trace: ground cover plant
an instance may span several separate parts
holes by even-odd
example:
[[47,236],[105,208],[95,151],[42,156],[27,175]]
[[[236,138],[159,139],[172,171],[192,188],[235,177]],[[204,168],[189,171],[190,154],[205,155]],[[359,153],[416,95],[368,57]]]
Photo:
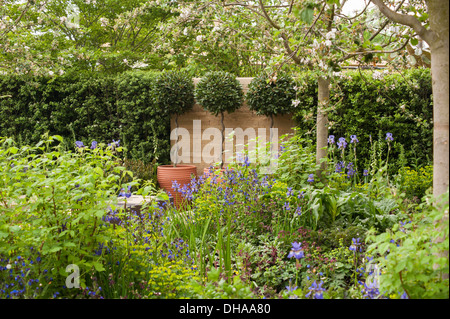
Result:
[[[413,191],[417,184],[412,178],[388,175],[389,158],[387,153],[379,156],[372,169],[357,167],[351,146],[357,144],[358,137],[352,135],[348,141],[330,138],[328,169],[325,180],[318,181],[312,145],[298,135],[282,142],[276,174],[260,174],[261,163],[251,163],[249,154],[242,154],[219,176],[212,167],[209,177],[199,176],[183,187],[173,184],[185,197],[185,204],[178,209],[168,204],[167,199],[150,181],[143,184],[122,166],[117,154],[123,150],[118,140],[106,145],[92,141],[89,146],[78,140],[72,151],[62,151],[62,137],[47,137],[35,146],[16,146],[12,139],[1,139],[2,180],[1,237],[0,251],[2,284],[0,291],[2,298],[331,298],[441,298],[448,295],[448,280],[441,275],[448,272],[448,260],[440,254],[448,248],[448,221],[439,224],[449,206],[437,208],[432,205],[429,191],[419,200]],[[127,198],[133,194],[157,194],[161,201],[150,203],[138,211],[125,210],[115,204],[118,197]],[[79,287],[74,289],[75,279],[69,275],[75,269],[79,271]],[[383,143],[391,143],[394,137],[388,132]],[[411,260],[403,258],[407,253]]]

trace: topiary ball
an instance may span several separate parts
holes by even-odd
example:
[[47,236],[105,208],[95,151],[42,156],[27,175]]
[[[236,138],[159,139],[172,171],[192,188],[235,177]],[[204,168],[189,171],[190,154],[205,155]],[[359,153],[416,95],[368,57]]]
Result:
[[246,99],[249,108],[254,111],[259,115],[269,116],[285,114],[292,112],[293,108],[292,102],[296,97],[296,92],[294,88],[296,84],[293,78],[286,74],[278,74],[275,80],[270,77],[266,73],[262,73],[253,79],[249,84]]
[[231,113],[241,107],[243,102],[244,96],[241,84],[239,82],[234,75],[223,71],[214,71],[207,73],[201,78],[196,87],[194,92],[195,98],[202,107],[216,116],[221,113],[226,112]]
[[157,101],[161,107],[166,109],[171,114],[176,114],[180,115],[193,108],[195,102],[194,97],[194,85],[191,77],[186,72],[175,70],[170,70],[162,73],[157,79],[155,83],[155,93]]

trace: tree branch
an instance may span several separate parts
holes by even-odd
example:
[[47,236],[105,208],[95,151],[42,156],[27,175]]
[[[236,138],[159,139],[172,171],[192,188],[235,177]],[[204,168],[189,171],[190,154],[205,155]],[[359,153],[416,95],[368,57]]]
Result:
[[427,30],[416,18],[410,15],[402,14],[396,12],[387,7],[382,0],[371,0],[387,18],[394,22],[411,27],[429,46],[435,38],[435,34],[431,30]]

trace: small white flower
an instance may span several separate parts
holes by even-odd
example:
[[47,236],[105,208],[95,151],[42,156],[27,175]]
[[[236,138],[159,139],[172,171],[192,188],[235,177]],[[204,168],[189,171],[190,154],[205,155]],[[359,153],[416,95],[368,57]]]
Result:
[[50,76],[53,76],[54,74],[54,72],[52,71],[50,71],[48,72]]
[[143,62],[137,61],[139,62],[137,62],[131,67],[134,68],[144,68],[148,66],[149,65]]
[[199,35],[196,37],[196,41],[201,42],[203,40],[203,36],[201,35]]
[[111,44],[109,43],[105,43],[100,46],[102,47],[111,47]]
[[67,17],[63,16],[64,17],[60,17],[60,21],[61,23],[65,23],[67,21]]
[[11,264],[7,264],[6,267],[6,269],[9,269],[7,270],[11,269]]
[[312,46],[314,49],[320,48],[318,47],[320,46],[317,40],[315,38]]
[[107,18],[100,18],[100,22],[102,27],[104,27],[108,26],[109,22]]
[[300,102],[300,101],[296,99],[297,100],[293,100],[292,103],[292,105],[295,107],[297,107]]
[[123,59],[123,62],[124,64],[128,64],[128,60],[127,59]]
[[332,44],[331,40],[326,40],[325,43],[326,46],[329,47],[332,45]]
[[62,75],[66,72],[64,70],[60,69],[59,71],[59,75]]
[[325,37],[326,37],[327,40],[334,39],[335,39],[336,34],[335,31],[331,31],[327,33]]
[[188,34],[188,30],[186,27],[183,31],[183,33],[186,37]]

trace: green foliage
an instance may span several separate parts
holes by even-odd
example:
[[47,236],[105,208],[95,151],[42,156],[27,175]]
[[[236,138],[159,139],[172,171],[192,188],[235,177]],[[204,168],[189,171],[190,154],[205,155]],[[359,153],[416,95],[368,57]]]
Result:
[[[391,173],[397,172],[401,165],[395,158],[399,158],[401,152],[400,143],[404,148],[407,165],[417,167],[428,165],[432,157],[432,123],[431,74],[429,69],[416,69],[404,70],[402,74],[392,73],[385,73],[381,71],[346,71],[334,77],[332,81],[330,96],[330,106],[328,113],[330,124],[329,134],[335,136],[336,140],[340,137],[346,137],[348,143],[350,135],[357,135],[360,142],[357,148],[357,156],[360,167],[369,165],[369,155],[371,151],[371,142],[376,141],[380,131],[384,139],[386,132],[392,133],[394,138],[391,152],[392,166]],[[294,119],[298,122],[299,134],[311,133],[310,138],[315,141],[315,120],[317,108],[317,77],[308,73],[301,73],[297,79],[299,89],[297,93],[297,99],[299,103],[294,112]]]
[[144,72],[134,72],[123,73],[114,78],[114,85],[116,96],[117,113],[116,117],[120,119],[122,141],[127,150],[125,157],[142,160],[147,164],[155,159],[160,163],[167,163],[169,160],[170,144],[169,136],[170,132],[169,110],[159,104],[157,98],[158,94],[155,90],[155,83],[158,78],[158,73]]
[[231,113],[233,112],[242,106],[244,96],[241,85],[234,75],[227,72],[219,71],[209,72],[202,77],[195,88],[195,98],[202,107],[216,116],[219,114],[226,112]]
[[414,198],[419,201],[426,193],[426,191],[432,187],[433,175],[433,166],[426,166],[415,170],[409,167],[404,167],[399,170],[397,177],[397,181],[399,190],[404,192],[408,198]]
[[[407,219],[396,225],[390,230],[376,236],[372,233],[367,239],[370,244],[368,251],[378,257],[373,261],[381,270],[381,275],[379,276],[380,292],[391,297],[398,297],[404,293],[411,299],[423,298],[428,299],[449,298],[449,285],[448,274],[449,270],[448,257],[449,242],[448,237],[449,233],[448,210],[448,192],[432,206],[426,203],[421,204],[422,212],[413,214]],[[432,202],[429,196],[427,201]]]
[[308,185],[307,181],[309,174],[315,174],[319,167],[316,163],[315,152],[314,145],[308,140],[297,134],[288,138],[285,136],[282,137],[283,141],[280,146],[280,153],[277,164],[277,169],[274,174],[277,179],[296,189],[301,189]]
[[[7,294],[14,298],[13,289],[20,290],[30,284],[39,282],[43,285],[34,284],[33,289],[21,292],[31,298],[43,297],[48,298],[55,292],[63,294],[62,287],[68,274],[65,268],[72,263],[80,268],[80,284],[84,288],[89,280],[88,274],[95,270],[101,271],[103,260],[95,251],[100,243],[112,239],[114,235],[109,228],[102,227],[103,218],[106,214],[108,206],[113,204],[122,183],[121,176],[128,173],[123,168],[117,165],[114,153],[122,151],[120,147],[113,149],[100,144],[96,149],[78,148],[76,152],[65,152],[61,150],[62,136],[52,136],[44,139],[34,147],[25,146],[17,147],[12,139],[0,138],[0,172],[3,183],[0,192],[1,201],[0,208],[0,258],[13,266],[16,271],[16,288],[7,288]],[[29,271],[21,273],[17,260],[30,262]],[[6,272],[2,272],[2,285],[14,279]],[[65,292],[70,295],[74,290]]]
[[217,269],[213,269],[208,272],[207,281],[203,284],[198,281],[194,281],[191,283],[193,296],[196,298],[205,299],[253,299],[257,297],[252,291],[250,286],[243,282],[242,281],[239,276],[233,276],[231,283],[228,282],[222,278],[220,278],[220,271]]
[[185,72],[172,70],[164,72],[157,78],[155,85],[155,95],[158,105],[163,109],[167,110],[171,114],[175,114],[180,115],[193,108],[194,102],[194,85],[191,77]]
[[158,74],[146,72],[130,72],[114,76],[95,73],[68,73],[57,78],[6,76],[0,76],[0,90],[12,97],[0,98],[0,131],[2,135],[14,137],[22,145],[38,143],[41,135],[47,132],[51,135],[56,134],[64,137],[65,148],[72,147],[76,140],[89,144],[94,140],[98,142],[109,143],[113,140],[121,140],[121,145],[126,147],[125,157],[140,160],[148,164],[156,158],[160,164],[169,161],[169,142],[170,126],[168,110],[157,103],[154,86]]
[[247,103],[250,109],[255,111],[259,115],[272,116],[286,114],[292,112],[293,108],[292,102],[295,98],[295,83],[291,76],[283,73],[277,74],[275,78],[270,77],[267,73],[261,73],[250,82],[246,96]]

